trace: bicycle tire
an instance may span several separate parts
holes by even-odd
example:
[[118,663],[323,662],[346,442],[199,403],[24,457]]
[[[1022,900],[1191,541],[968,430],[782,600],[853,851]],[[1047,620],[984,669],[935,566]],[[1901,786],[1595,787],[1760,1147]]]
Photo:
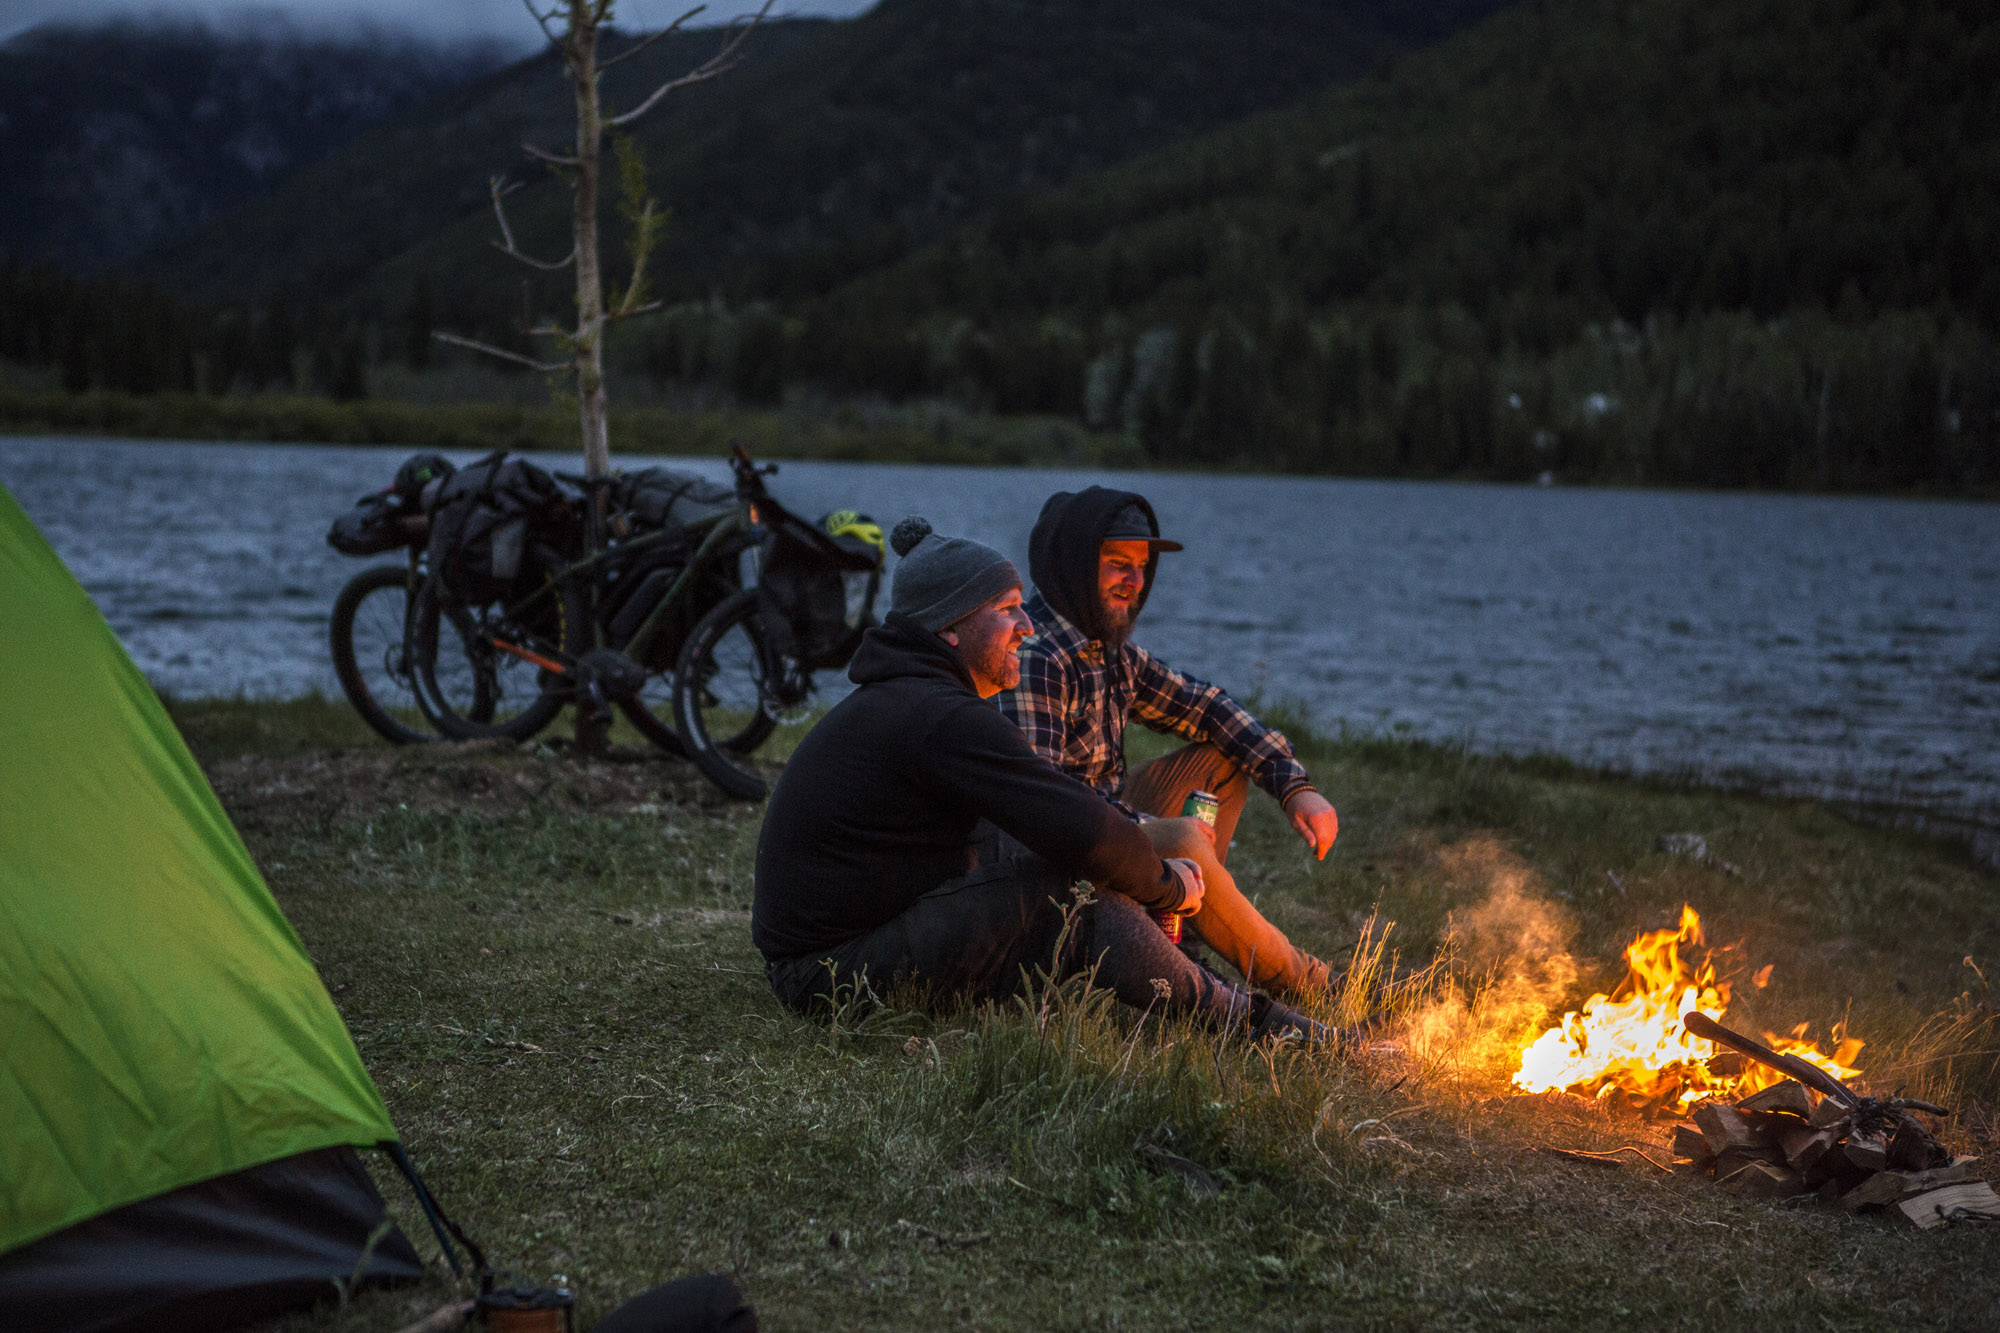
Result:
[[434,574],[420,588],[412,626],[412,653],[427,712],[445,737],[463,740],[502,737],[522,742],[549,725],[569,700],[559,683],[531,660],[492,646],[500,640],[548,661],[571,662],[587,649],[587,629],[578,592],[568,582],[543,576],[550,589],[547,613],[535,625],[516,620],[497,604],[452,605]]
[[393,745],[409,745],[440,739],[425,709],[416,683],[407,647],[410,571],[406,565],[380,565],[366,569],[347,582],[335,598],[329,624],[329,645],[336,676],[347,699],[365,724]]
[[784,669],[763,634],[757,591],[750,589],[732,595],[706,613],[690,631],[675,667],[673,699],[674,717],[686,755],[724,792],[744,799],[761,800],[768,794],[768,781],[745,761],[772,734],[777,724],[769,709],[769,681]]

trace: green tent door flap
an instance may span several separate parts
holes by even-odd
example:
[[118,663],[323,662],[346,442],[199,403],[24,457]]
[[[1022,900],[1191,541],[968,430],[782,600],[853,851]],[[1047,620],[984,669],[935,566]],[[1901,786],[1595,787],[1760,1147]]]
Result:
[[385,1107],[316,971],[165,710],[90,599],[3,486],[0,490],[0,1325],[8,1326],[9,1276],[30,1249],[46,1254],[66,1230],[185,1189],[324,1150],[374,1145],[396,1137]]

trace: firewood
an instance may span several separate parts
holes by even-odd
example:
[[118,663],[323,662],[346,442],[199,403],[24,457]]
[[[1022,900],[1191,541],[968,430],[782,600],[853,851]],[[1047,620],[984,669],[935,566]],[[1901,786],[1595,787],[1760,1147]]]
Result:
[[1888,1155],[1886,1138],[1879,1132],[1870,1131],[1866,1132],[1850,1132],[1842,1146],[1842,1150],[1846,1157],[1857,1166],[1869,1171],[1881,1171],[1886,1168]]
[[1949,1185],[1902,1200],[1896,1206],[1901,1215],[1920,1229],[1930,1229],[1953,1219],[1953,1213],[1967,1213],[1980,1220],[2000,1220],[2000,1197],[1987,1182],[1981,1180]]
[[1708,1101],[1697,1106],[1693,1113],[1693,1120],[1712,1150],[1719,1155],[1727,1150],[1769,1146],[1774,1142],[1770,1132],[1731,1106],[1715,1101]]
[[1834,1099],[1829,1097],[1821,1100],[1808,1118],[1813,1127],[1827,1127],[1837,1125],[1848,1119],[1851,1110]]
[[1761,1198],[1784,1198],[1806,1192],[1807,1188],[1799,1173],[1787,1167],[1766,1162],[1754,1162],[1731,1179],[1730,1186],[1744,1197]]
[[1922,1170],[1941,1165],[1948,1160],[1948,1153],[1924,1127],[1912,1118],[1903,1115],[1889,1143],[1888,1158],[1891,1167],[1906,1170]]
[[1714,1160],[1715,1153],[1701,1133],[1690,1125],[1678,1125],[1675,1130],[1671,1148],[1675,1155],[1689,1159],[1697,1168],[1704,1168]]
[[1779,1144],[1788,1165],[1801,1172],[1811,1172],[1814,1167],[1838,1142],[1838,1131],[1831,1128],[1814,1129],[1808,1125],[1779,1131]]
[[1847,1212],[1858,1212],[1868,1208],[1886,1206],[1906,1197],[1972,1179],[1972,1157],[1959,1157],[1949,1165],[1918,1172],[1886,1171],[1878,1172],[1854,1187],[1841,1197],[1841,1205]]
[[1787,1079],[1736,1102],[1736,1109],[1745,1112],[1782,1112],[1797,1116],[1803,1120],[1809,1120],[1815,1109],[1814,1098],[1808,1089],[1796,1080]]
[[1774,1146],[1766,1147],[1753,1146],[1745,1148],[1731,1149],[1718,1155],[1715,1160],[1714,1175],[1718,1183],[1727,1183],[1752,1167],[1759,1165],[1783,1166],[1781,1155]]

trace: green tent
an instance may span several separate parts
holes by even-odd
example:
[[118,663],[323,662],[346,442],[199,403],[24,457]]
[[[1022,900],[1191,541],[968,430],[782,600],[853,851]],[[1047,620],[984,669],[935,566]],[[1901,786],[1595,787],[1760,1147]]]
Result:
[[321,981],[175,726],[90,599],[4,488],[0,486],[0,1328],[219,1328],[332,1294],[333,1279],[387,1279],[420,1275],[419,1258],[393,1227],[367,1245],[384,1220],[383,1203],[353,1149],[394,1143],[394,1125]]

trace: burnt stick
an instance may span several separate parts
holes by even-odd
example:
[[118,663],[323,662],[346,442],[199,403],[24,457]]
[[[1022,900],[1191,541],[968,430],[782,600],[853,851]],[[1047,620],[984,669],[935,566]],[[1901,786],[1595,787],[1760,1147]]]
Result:
[[1750,1058],[1799,1080],[1847,1107],[1859,1107],[1862,1099],[1838,1079],[1799,1057],[1781,1054],[1749,1038],[1724,1027],[1706,1015],[1696,1011],[1686,1015],[1683,1020],[1686,1030],[1695,1035],[1733,1049]]

